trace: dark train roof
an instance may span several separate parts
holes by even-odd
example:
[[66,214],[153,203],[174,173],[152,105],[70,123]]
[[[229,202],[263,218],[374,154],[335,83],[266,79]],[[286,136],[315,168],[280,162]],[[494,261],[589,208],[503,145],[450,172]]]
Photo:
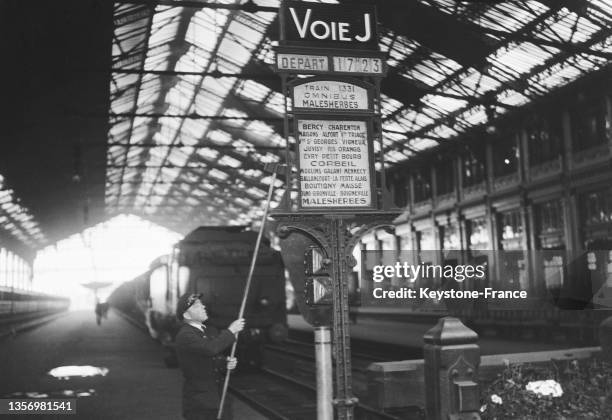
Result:
[[[132,213],[185,234],[201,224],[246,224],[259,217],[271,177],[264,171],[265,163],[285,163],[282,132],[283,102],[280,79],[272,70],[273,48],[278,38],[277,0],[258,0],[240,5],[223,2],[62,0],[33,4],[19,0],[0,1],[0,44],[6,63],[2,68],[3,96],[1,115],[3,131],[0,155],[0,231],[33,250],[117,214]],[[468,2],[449,0],[371,0],[378,8],[381,50],[388,55],[389,74],[382,82],[383,145],[381,152],[391,168],[516,111],[589,74],[610,72],[612,5],[607,0]],[[274,200],[278,204],[285,186],[279,178]]]
[[[239,240],[243,242],[251,242],[255,241],[258,234],[256,231],[248,230],[248,226],[202,226],[187,234],[179,243],[180,245],[201,244],[214,241],[234,241]],[[268,238],[264,238],[265,243],[269,243]]]

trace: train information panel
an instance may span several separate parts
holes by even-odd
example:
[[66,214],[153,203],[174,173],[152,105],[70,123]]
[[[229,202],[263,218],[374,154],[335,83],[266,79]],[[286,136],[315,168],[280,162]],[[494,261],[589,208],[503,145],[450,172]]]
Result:
[[293,89],[293,104],[294,108],[356,111],[361,110],[366,111],[371,107],[367,88],[346,81],[330,80],[314,80],[296,85]]
[[336,120],[308,119],[297,119],[297,137],[299,145],[299,156],[300,192],[299,203],[301,208],[306,210],[331,209],[371,208],[373,204],[372,193],[372,178],[370,160],[370,148],[368,140],[369,125],[366,120]]

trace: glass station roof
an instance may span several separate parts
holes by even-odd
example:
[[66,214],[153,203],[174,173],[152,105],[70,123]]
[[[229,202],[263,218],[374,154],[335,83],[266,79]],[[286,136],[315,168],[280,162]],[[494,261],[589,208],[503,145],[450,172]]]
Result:
[[[260,214],[271,178],[264,168],[265,163],[284,163],[285,141],[282,136],[284,105],[279,76],[272,72],[277,34],[277,0],[237,1],[203,1],[201,9],[182,1],[116,3],[114,10],[113,67],[111,75],[110,129],[107,159],[106,208],[110,213],[133,212],[183,232],[200,224],[244,224]],[[376,2],[381,26],[380,49],[388,55],[389,75],[382,83],[384,143],[385,160],[391,167],[487,122],[492,115],[499,117],[580,77],[608,66],[612,55],[612,5],[604,0],[572,2],[518,0],[496,3],[443,0],[417,0],[390,2]],[[276,203],[283,195],[283,181],[277,180]]]
[[34,249],[46,242],[46,239],[42,232],[38,223],[28,209],[20,204],[20,199],[16,197],[13,190],[8,187],[5,183],[4,177],[0,174],[0,232],[4,232],[28,246]]

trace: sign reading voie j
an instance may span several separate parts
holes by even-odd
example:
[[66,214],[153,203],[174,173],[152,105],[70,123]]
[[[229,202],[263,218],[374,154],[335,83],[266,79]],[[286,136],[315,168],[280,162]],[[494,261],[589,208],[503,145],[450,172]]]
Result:
[[299,185],[300,207],[304,209],[339,209],[366,208],[372,206],[372,187],[367,122],[362,120],[331,120],[297,119],[299,162]]
[[323,109],[334,110],[349,110],[356,111],[369,109],[369,105],[368,90],[355,84],[351,83],[333,80],[315,80],[294,86],[293,91],[293,107],[298,108]]
[[344,48],[349,47],[361,49],[378,50],[378,39],[375,7],[367,5],[335,5],[285,0],[281,7],[281,41],[290,44],[306,46],[337,47]]

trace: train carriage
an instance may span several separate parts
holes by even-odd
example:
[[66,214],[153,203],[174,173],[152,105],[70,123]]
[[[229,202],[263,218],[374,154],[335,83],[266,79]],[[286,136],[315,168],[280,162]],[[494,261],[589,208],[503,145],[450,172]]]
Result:
[[[180,325],[176,318],[175,310],[178,297],[187,292],[202,293],[209,317],[207,323],[223,329],[238,316],[240,306],[258,233],[241,226],[221,227],[199,227],[184,237],[175,247],[170,255],[160,257],[152,262],[148,271],[117,289],[108,300],[115,306],[147,326],[151,335],[172,350],[174,337]],[[287,336],[284,267],[279,253],[270,247],[266,238],[260,247],[245,311],[246,327],[240,337],[239,356],[251,366],[259,363],[260,346],[267,341],[281,341]],[[171,356],[166,361],[173,364]]]

